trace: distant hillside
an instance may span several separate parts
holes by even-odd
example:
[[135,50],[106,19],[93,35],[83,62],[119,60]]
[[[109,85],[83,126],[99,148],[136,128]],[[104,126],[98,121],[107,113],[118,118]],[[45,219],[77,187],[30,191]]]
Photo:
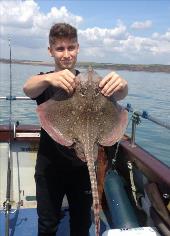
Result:
[[[77,62],[77,67],[82,68],[86,68],[90,65],[94,67],[94,68],[101,69],[119,70],[136,71],[140,71],[155,72],[159,72],[170,73],[170,65],[154,64],[148,64],[150,65],[142,64],[120,64],[104,63],[86,62]],[[18,64],[31,65],[39,65],[50,66],[54,66],[54,63],[52,62],[36,61],[26,60],[22,60],[12,59],[12,63]],[[10,63],[9,59],[0,58],[0,62],[3,63]]]
[[[31,65],[43,65],[50,66],[54,66],[54,63],[39,61],[25,60],[12,59],[12,63],[14,64],[18,64]],[[0,62],[3,63],[10,63],[10,60],[8,59],[0,58]]]
[[82,62],[78,62],[77,64],[80,68],[83,67],[88,67],[90,65],[94,67],[95,68],[102,69],[119,70],[136,71],[140,71],[155,72],[159,72],[170,73],[170,65],[151,64],[147,65],[141,64],[121,64],[103,63],[96,63]]

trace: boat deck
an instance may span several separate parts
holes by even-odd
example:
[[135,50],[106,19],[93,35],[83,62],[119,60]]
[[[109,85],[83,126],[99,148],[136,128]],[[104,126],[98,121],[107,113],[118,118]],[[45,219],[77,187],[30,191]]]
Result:
[[[132,146],[130,138],[125,136],[120,144],[116,162],[113,167],[108,170],[106,175],[103,175],[103,169],[101,173],[102,192],[104,188],[105,199],[104,212],[101,216],[101,236],[103,231],[108,230],[111,226],[112,230],[123,229],[130,229],[144,227],[156,227],[162,236],[170,235],[170,203],[169,199],[170,193],[170,169],[163,163],[158,160],[144,149],[136,144]],[[11,210],[9,225],[10,231],[9,236],[37,236],[37,221],[34,173],[39,139],[39,128],[35,126],[23,126],[15,127],[15,132],[9,130],[9,126],[0,126],[0,148],[1,152],[0,159],[0,186],[2,186],[0,189],[0,235],[5,236],[5,214],[2,210],[3,204],[6,199],[7,191],[7,183],[9,144],[9,140],[10,132],[12,132],[11,153],[12,160],[11,171],[11,180],[10,198],[10,202],[15,209],[19,203],[21,208],[14,212]],[[69,236],[69,214],[67,202],[63,202],[63,214],[57,236]],[[106,152],[108,159],[108,163],[115,155],[117,146],[107,148]],[[91,225],[89,236],[95,236],[94,224]],[[102,149],[100,155],[100,160],[105,153]],[[108,166],[107,162],[102,165]]]
[[[30,208],[26,209],[20,209],[15,211],[15,213],[11,214],[10,215],[10,236],[36,236],[37,234],[37,216],[36,209],[34,208]],[[63,208],[62,211],[62,216],[63,216],[60,223],[58,231],[56,235],[57,236],[69,236],[69,212],[68,208]],[[5,235],[5,215],[3,211],[1,209],[0,214],[0,235]],[[93,223],[90,229],[89,236],[94,236],[95,234],[95,230],[94,225]],[[106,226],[102,221],[101,226],[101,235],[106,230]]]

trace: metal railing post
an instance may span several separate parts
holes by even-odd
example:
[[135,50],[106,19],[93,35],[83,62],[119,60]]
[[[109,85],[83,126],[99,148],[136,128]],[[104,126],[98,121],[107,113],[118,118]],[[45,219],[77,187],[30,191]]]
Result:
[[131,146],[134,147],[135,147],[135,143],[136,131],[136,126],[140,123],[140,119],[138,114],[134,113],[133,112],[132,119],[132,124],[131,139]]

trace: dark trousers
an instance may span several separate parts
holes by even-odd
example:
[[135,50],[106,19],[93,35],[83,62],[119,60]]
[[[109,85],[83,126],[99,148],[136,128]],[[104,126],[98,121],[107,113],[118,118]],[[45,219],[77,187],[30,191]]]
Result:
[[70,236],[89,236],[89,229],[91,225],[91,209],[92,201],[91,188],[87,166],[86,165],[80,166],[75,167],[71,166],[60,167],[56,165],[48,164],[44,162],[38,156],[38,160],[36,166],[35,178],[36,184],[37,207],[38,219],[38,236],[55,236],[57,231],[61,215],[61,207],[64,195],[66,194],[68,201],[69,205],[70,219]]

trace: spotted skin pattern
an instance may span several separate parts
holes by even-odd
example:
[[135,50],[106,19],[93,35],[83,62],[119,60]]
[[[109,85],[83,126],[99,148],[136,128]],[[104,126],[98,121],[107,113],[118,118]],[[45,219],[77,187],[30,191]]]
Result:
[[57,93],[50,99],[37,107],[37,111],[42,128],[57,142],[65,146],[71,146],[75,148],[78,157],[83,161],[87,162],[91,185],[93,200],[93,206],[95,226],[95,232],[96,236],[99,236],[100,228],[100,221],[99,214],[100,208],[97,184],[96,178],[95,165],[98,155],[98,145],[111,146],[122,138],[126,128],[128,119],[127,111],[121,108],[118,104],[103,96],[99,90],[99,83],[102,79],[90,66],[86,73],[80,73],[76,78],[79,83],[73,95],[63,99],[58,99]]

